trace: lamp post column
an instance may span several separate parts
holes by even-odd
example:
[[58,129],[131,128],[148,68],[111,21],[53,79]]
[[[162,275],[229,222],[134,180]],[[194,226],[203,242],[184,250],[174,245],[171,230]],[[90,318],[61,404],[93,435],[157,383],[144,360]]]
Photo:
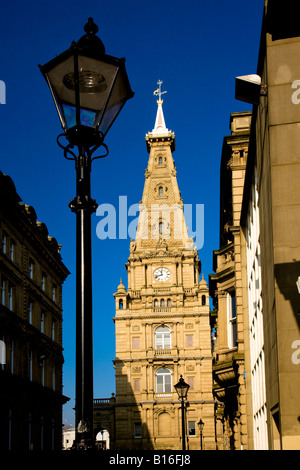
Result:
[[75,159],[76,175],[76,198],[70,202],[70,207],[72,211],[76,213],[76,402],[75,406],[76,414],[76,442],[83,441],[85,444],[93,442],[93,339],[92,316],[92,272],[91,249],[91,214],[96,211],[97,206],[96,202],[90,198],[90,188],[91,157],[84,147],[79,147],[79,156]]
[[185,412],[184,399],[182,396],[181,401],[181,408],[182,426],[182,450],[186,451],[186,446],[185,429]]

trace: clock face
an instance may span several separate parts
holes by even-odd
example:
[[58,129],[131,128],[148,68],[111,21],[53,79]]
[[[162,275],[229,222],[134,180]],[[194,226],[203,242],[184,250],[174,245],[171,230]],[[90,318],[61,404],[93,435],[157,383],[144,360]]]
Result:
[[162,282],[167,281],[170,277],[170,271],[166,268],[159,268],[154,271],[154,277],[157,281],[161,281]]

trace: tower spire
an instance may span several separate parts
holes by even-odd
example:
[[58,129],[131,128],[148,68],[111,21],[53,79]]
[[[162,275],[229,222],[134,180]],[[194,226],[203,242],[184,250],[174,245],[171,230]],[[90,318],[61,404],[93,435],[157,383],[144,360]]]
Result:
[[163,102],[162,98],[161,100],[161,95],[165,93],[167,93],[167,91],[162,92],[161,90],[161,86],[163,83],[164,82],[160,80],[159,79],[157,83],[159,86],[160,87],[153,92],[154,95],[158,95],[159,96],[159,100],[157,101],[161,101]]
[[169,132],[166,126],[163,112],[162,107],[163,102],[162,98],[162,94],[168,93],[166,92],[168,91],[163,91],[161,90],[161,86],[164,82],[160,80],[159,79],[157,83],[158,87],[153,93],[154,95],[158,96],[157,104],[158,106],[156,117],[155,125],[153,131],[152,129],[152,134],[159,135],[161,135]]

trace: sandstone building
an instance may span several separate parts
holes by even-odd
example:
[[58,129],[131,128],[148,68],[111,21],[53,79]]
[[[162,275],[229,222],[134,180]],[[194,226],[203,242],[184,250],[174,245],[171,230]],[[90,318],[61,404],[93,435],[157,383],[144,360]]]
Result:
[[[300,160],[299,146],[300,102],[299,98],[300,72],[298,57],[300,52],[300,31],[298,19],[294,15],[292,2],[265,1],[264,11],[258,62],[256,73],[256,82],[248,83],[242,94],[237,90],[237,98],[253,104],[250,127],[242,129],[235,137],[237,127],[233,124],[231,136],[224,139],[221,168],[221,227],[220,248],[214,252],[215,273],[210,276],[210,288],[217,314],[216,326],[217,334],[213,371],[214,375],[214,393],[224,404],[218,408],[220,420],[224,426],[224,438],[225,448],[235,449],[276,450],[300,449],[299,395],[300,377],[300,303],[299,299],[300,251],[299,242],[300,220],[300,201],[299,182]],[[246,119],[247,113],[236,113],[231,116],[232,124]],[[235,291],[236,304],[233,310],[230,295]]]
[[217,432],[219,449],[247,449],[247,418],[245,372],[244,321],[240,222],[245,173],[247,160],[251,120],[251,111],[242,113],[233,113],[230,117],[230,123],[231,135],[224,138],[221,160],[220,179],[220,248],[213,253],[213,265],[215,273],[210,275],[210,293],[217,316],[214,324],[217,334],[214,350],[213,374],[214,378],[214,394],[219,403],[217,411]]
[[199,449],[200,445],[198,423],[201,418],[204,423],[203,442],[205,450],[215,449],[215,430],[214,413],[215,401],[212,394],[212,362],[209,293],[206,281],[200,278],[201,264],[192,239],[188,235],[183,212],[183,203],[178,186],[172,153],[175,149],[175,134],[166,128],[160,93],[154,129],[145,136],[149,158],[140,210],[136,239],[130,241],[130,253],[127,264],[128,288],[121,282],[115,294],[116,310],[115,318],[116,356],[114,362],[116,377],[116,395],[114,399],[114,435],[111,439],[111,447],[118,449],[182,449],[181,416],[180,403],[174,387],[181,375],[189,386],[186,424],[187,450]]
[[69,273],[62,261],[60,253],[60,247],[55,239],[49,236],[46,225],[38,221],[34,208],[21,202],[11,178],[0,172],[0,235],[1,239],[0,264],[1,297],[0,304],[0,338],[1,342],[0,361],[0,445],[1,451],[56,450],[60,450],[62,443],[62,405],[67,401],[62,392],[62,372],[63,360],[62,337],[62,285]]

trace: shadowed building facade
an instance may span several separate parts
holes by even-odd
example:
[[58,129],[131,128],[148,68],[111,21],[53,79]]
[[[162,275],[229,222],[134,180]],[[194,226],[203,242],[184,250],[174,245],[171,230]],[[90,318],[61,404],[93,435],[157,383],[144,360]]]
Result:
[[0,172],[0,234],[1,238],[0,265],[1,296],[0,303],[0,338],[5,355],[1,354],[0,375],[0,447],[1,451],[61,450],[62,442],[62,405],[69,399],[63,396],[62,371],[63,363],[62,332],[62,285],[69,272],[61,260],[60,247],[55,239],[49,236],[46,225],[38,221],[34,208],[21,202],[10,177]]

